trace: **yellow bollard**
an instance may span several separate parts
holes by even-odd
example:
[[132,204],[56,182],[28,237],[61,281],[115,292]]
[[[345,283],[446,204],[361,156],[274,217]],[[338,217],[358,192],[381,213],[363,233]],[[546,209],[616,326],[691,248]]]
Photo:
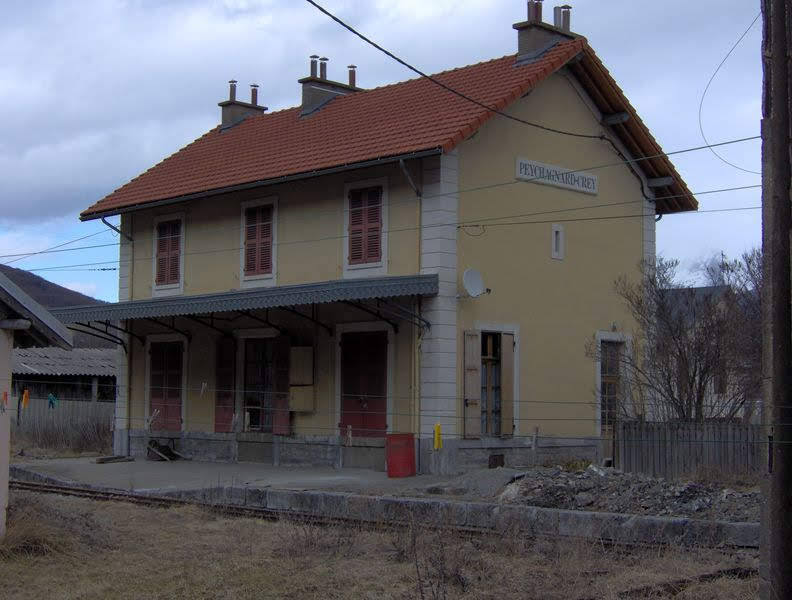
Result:
[[441,426],[438,422],[434,426],[434,450],[442,449],[442,435]]

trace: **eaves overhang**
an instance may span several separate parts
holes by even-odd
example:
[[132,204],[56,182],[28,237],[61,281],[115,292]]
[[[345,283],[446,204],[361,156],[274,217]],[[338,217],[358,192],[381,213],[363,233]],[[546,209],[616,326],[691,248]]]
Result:
[[79,217],[81,221],[89,221],[150,208],[176,204],[187,201],[239,191],[275,185],[292,181],[302,180],[364,168],[441,154],[444,150],[440,147],[434,147],[426,149],[390,156],[373,158],[363,161],[342,164],[331,167],[286,175],[273,178],[258,180],[171,197],[153,200],[133,205],[93,212],[82,212]]
[[653,188],[657,214],[664,214],[698,210],[698,202],[678,172],[670,159],[664,152],[614,79],[589,45],[585,44],[579,60],[571,61],[568,65],[569,71],[575,76],[602,114],[626,113],[629,117],[624,121],[612,124],[610,128],[630,153],[634,167],[641,170],[647,179],[663,180],[669,178],[671,183]]
[[208,294],[169,297],[95,305],[51,309],[52,313],[63,323],[67,324],[106,321],[199,315],[227,312],[236,312],[348,301],[415,296],[436,296],[440,287],[437,274],[419,275],[376,277],[282,286]]

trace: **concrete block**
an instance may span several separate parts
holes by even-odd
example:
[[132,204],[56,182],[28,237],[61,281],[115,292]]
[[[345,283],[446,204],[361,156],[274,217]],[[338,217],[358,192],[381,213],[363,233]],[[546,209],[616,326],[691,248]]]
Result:
[[299,492],[291,490],[269,489],[267,496],[267,508],[281,510],[294,510],[294,506],[298,506],[299,498],[298,500]]
[[347,498],[347,517],[354,519],[359,519],[369,521],[382,520],[385,516],[385,510],[384,505],[380,500],[382,498],[354,494],[350,494]]
[[493,527],[494,520],[493,518],[494,512],[498,506],[494,504],[480,503],[476,503],[470,502],[467,507],[467,518],[466,525],[470,527],[489,529]]
[[267,501],[268,489],[266,488],[247,487],[245,497],[245,505],[252,507],[267,507]]

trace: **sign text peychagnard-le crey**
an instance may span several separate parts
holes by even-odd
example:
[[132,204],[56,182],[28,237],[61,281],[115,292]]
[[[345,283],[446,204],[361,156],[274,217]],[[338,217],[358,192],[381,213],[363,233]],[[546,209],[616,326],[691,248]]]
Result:
[[594,195],[598,194],[598,178],[592,175],[560,167],[549,165],[526,159],[517,158],[517,179],[564,188],[580,192]]

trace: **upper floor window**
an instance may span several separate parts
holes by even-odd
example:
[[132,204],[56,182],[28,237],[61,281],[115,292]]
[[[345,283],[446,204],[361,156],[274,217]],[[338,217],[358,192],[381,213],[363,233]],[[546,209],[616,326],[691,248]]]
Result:
[[381,262],[383,253],[382,249],[383,217],[383,189],[381,185],[372,187],[351,189],[349,193],[348,242],[348,265],[357,265]]
[[179,218],[175,219],[162,220],[156,223],[156,239],[155,286],[178,286],[181,280],[182,238],[182,222]]
[[273,269],[273,205],[261,205],[246,208],[244,214],[245,223],[244,256],[244,276],[250,276],[271,274]]
[[241,213],[239,271],[240,288],[248,288],[267,286],[274,286],[277,269],[277,243],[278,199],[274,196],[245,202],[241,206]]

